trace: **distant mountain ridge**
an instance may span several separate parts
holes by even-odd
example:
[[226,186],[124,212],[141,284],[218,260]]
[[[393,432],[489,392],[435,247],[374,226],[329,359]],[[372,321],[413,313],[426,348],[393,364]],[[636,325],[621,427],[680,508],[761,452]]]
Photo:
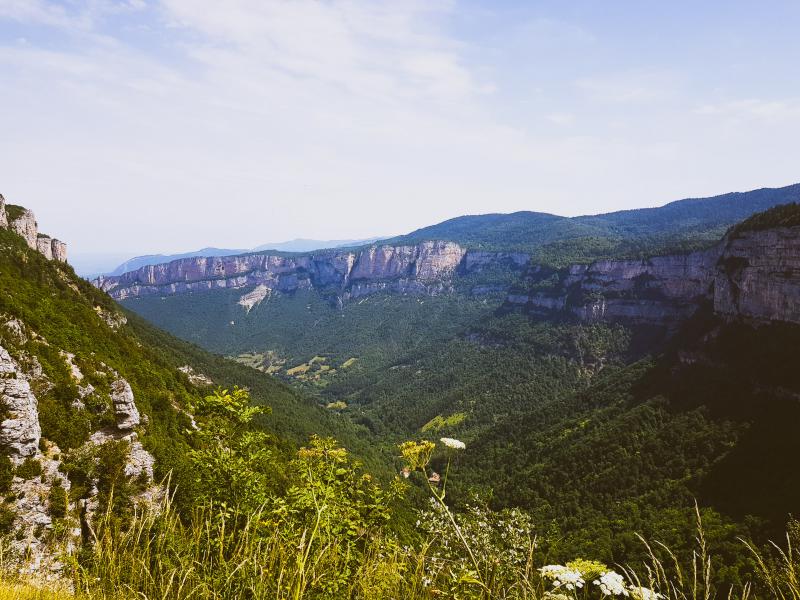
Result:
[[594,215],[568,217],[528,211],[461,216],[396,237],[383,240],[385,244],[411,244],[433,240],[453,241],[469,248],[496,251],[529,252],[540,262],[558,262],[561,266],[586,259],[640,255],[644,252],[663,253],[684,249],[691,250],[710,245],[720,239],[727,228],[755,213],[763,211],[777,205],[800,201],[800,183],[780,188],[765,188],[744,192],[734,192],[706,198],[692,198],[674,201],[659,207],[626,210]]
[[[126,263],[123,274],[97,278],[94,283],[117,299],[153,294],[169,294],[203,290],[261,285],[265,290],[292,291],[300,287],[330,287],[338,289],[340,299],[353,298],[384,289],[405,293],[412,290],[438,293],[448,288],[447,279],[454,274],[476,273],[478,266],[514,263],[517,269],[528,263],[549,268],[563,268],[571,264],[587,264],[604,259],[638,259],[658,255],[678,255],[709,248],[718,242],[731,226],[754,213],[776,205],[800,201],[799,184],[779,189],[764,189],[709,198],[677,201],[662,207],[571,218],[542,213],[526,212],[458,217],[404,236],[382,240],[379,244],[332,248],[317,252],[282,254],[281,250],[212,255],[208,249],[166,262],[151,257],[142,267],[131,269],[132,263]],[[301,240],[295,240],[292,247],[300,247]]]
[[270,243],[264,244],[251,249],[225,249],[210,247],[184,253],[143,255],[132,258],[122,263],[105,275],[117,276],[147,266],[165,263],[181,259],[199,257],[223,257],[270,250],[281,252],[307,252],[321,249],[336,248],[361,245],[375,242],[381,238],[372,238],[352,240],[318,240],[302,238],[297,238],[286,242]]
[[[529,211],[460,216],[395,237],[340,240],[318,240],[299,238],[283,242],[263,244],[251,249],[224,249],[209,247],[187,253],[143,255],[125,261],[104,276],[118,276],[148,266],[164,264],[181,259],[200,257],[221,257],[268,252],[307,253],[326,249],[361,248],[377,242],[389,246],[414,245],[428,241],[446,241],[458,243],[467,249],[500,252],[525,252],[536,262],[562,267],[571,263],[588,262],[600,258],[629,258],[696,250],[709,247],[720,239],[728,228],[753,214],[778,205],[800,201],[800,183],[780,188],[765,188],[744,192],[734,192],[706,198],[691,198],[674,201],[659,207],[635,209],[572,217]],[[95,273],[86,272],[86,276],[95,277]]]

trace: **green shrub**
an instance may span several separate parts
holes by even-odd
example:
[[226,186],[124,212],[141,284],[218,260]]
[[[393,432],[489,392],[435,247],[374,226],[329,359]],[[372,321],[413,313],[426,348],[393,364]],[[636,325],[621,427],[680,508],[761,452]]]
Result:
[[11,532],[16,515],[13,509],[7,503],[2,503],[0,506],[0,534],[7,534]]
[[36,459],[28,457],[16,470],[16,476],[26,480],[41,476],[43,471],[41,463]]
[[9,457],[4,454],[0,454],[0,494],[4,494],[9,491],[14,475],[14,467]]
[[57,519],[62,519],[67,515],[68,509],[68,495],[66,490],[63,486],[60,480],[53,484],[50,490],[48,504],[49,512],[52,518]]

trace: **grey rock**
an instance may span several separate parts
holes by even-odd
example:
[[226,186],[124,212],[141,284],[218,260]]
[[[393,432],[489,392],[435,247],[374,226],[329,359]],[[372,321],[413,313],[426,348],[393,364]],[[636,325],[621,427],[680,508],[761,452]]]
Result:
[[358,250],[328,250],[301,256],[281,256],[265,253],[218,257],[193,257],[156,265],[149,265],[116,277],[101,277],[93,281],[94,285],[107,292],[117,300],[148,295],[169,295],[216,289],[248,289],[238,301],[246,312],[275,292],[289,293],[299,289],[335,289],[337,301],[358,298],[380,291],[411,294],[441,293],[452,288],[449,284],[450,279],[458,272],[476,272],[489,267],[504,266],[520,270],[529,262],[529,255],[517,253],[472,252],[455,243],[447,241],[428,241],[415,245],[374,245]]
[[29,382],[24,377],[17,364],[4,348],[0,347],[0,394],[0,398],[8,414],[8,418],[0,423],[0,443],[6,447],[13,462],[19,465],[25,458],[37,455],[41,433],[41,429],[38,417],[38,402],[30,387]]
[[67,244],[57,239],[52,238],[51,243],[51,254],[53,259],[60,262],[65,263],[67,262]]
[[196,372],[194,368],[189,365],[186,365],[178,368],[179,371],[187,375],[187,376],[191,384],[198,386],[209,386],[214,384],[213,380],[205,374]]
[[53,259],[53,252],[52,239],[46,236],[39,235],[37,239],[37,248],[40,253],[48,259],[51,260]]
[[117,428],[122,431],[128,431],[140,424],[140,415],[135,403],[133,392],[128,382],[124,379],[120,378],[113,382],[111,386],[111,398],[113,403],[117,425]]
[[777,228],[768,230],[744,232],[727,243],[715,274],[713,299],[715,312],[729,318],[743,317],[758,321],[781,321],[800,323],[800,228]]
[[565,270],[558,285],[545,291],[537,291],[536,284],[541,273],[532,268],[529,277],[532,288],[526,292],[517,290],[507,295],[507,304],[531,312],[566,312],[583,321],[615,321],[665,326],[673,329],[693,315],[703,302],[711,303],[715,313],[729,319],[742,319],[754,321],[778,321],[800,323],[800,227],[741,232],[735,237],[728,236],[710,250],[682,255],[661,256],[642,260],[604,260],[585,265],[574,265]]
[[34,213],[26,208],[19,217],[10,222],[10,226],[12,230],[24,238],[29,247],[38,251],[38,226],[36,222]]

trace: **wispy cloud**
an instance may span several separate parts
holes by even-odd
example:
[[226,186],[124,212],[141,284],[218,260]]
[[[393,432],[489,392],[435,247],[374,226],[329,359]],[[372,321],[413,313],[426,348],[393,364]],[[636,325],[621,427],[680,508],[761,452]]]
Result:
[[672,72],[655,70],[637,70],[632,72],[614,73],[582,78],[575,82],[576,88],[594,100],[603,102],[629,104],[661,101],[675,98],[679,91],[683,89],[685,83],[680,75]]
[[[523,209],[576,214],[665,201],[677,196],[769,184],[783,171],[798,134],[796,93],[766,95],[773,100],[735,100],[748,95],[735,88],[704,89],[692,62],[657,60],[625,46],[616,22],[583,19],[588,12],[490,2],[465,4],[457,0],[127,0],[0,0],[0,72],[4,85],[0,118],[3,191],[7,198],[38,207],[42,226],[86,248],[128,247],[137,251],[176,250],[207,245],[241,247],[286,237],[353,238],[401,232],[458,214]],[[771,160],[755,161],[754,147],[775,154]],[[760,123],[784,123],[769,129],[769,144]]]
[[722,117],[756,119],[772,122],[784,122],[789,121],[800,122],[800,100],[766,100],[752,98],[730,101],[714,104],[705,104],[695,109],[696,114],[712,117]]

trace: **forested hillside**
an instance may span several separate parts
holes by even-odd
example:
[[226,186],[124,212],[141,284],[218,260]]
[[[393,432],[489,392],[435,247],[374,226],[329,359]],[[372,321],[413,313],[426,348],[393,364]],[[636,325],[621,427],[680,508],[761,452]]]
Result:
[[655,208],[638,209],[570,218],[541,213],[525,212],[457,217],[389,240],[383,243],[417,243],[421,241],[439,239],[456,241],[473,249],[531,252],[534,262],[561,267],[573,262],[584,262],[599,258],[649,256],[706,247],[721,238],[727,228],[753,214],[775,206],[800,201],[800,183],[782,188],[767,188],[741,193],[731,193],[713,197],[680,200]]

